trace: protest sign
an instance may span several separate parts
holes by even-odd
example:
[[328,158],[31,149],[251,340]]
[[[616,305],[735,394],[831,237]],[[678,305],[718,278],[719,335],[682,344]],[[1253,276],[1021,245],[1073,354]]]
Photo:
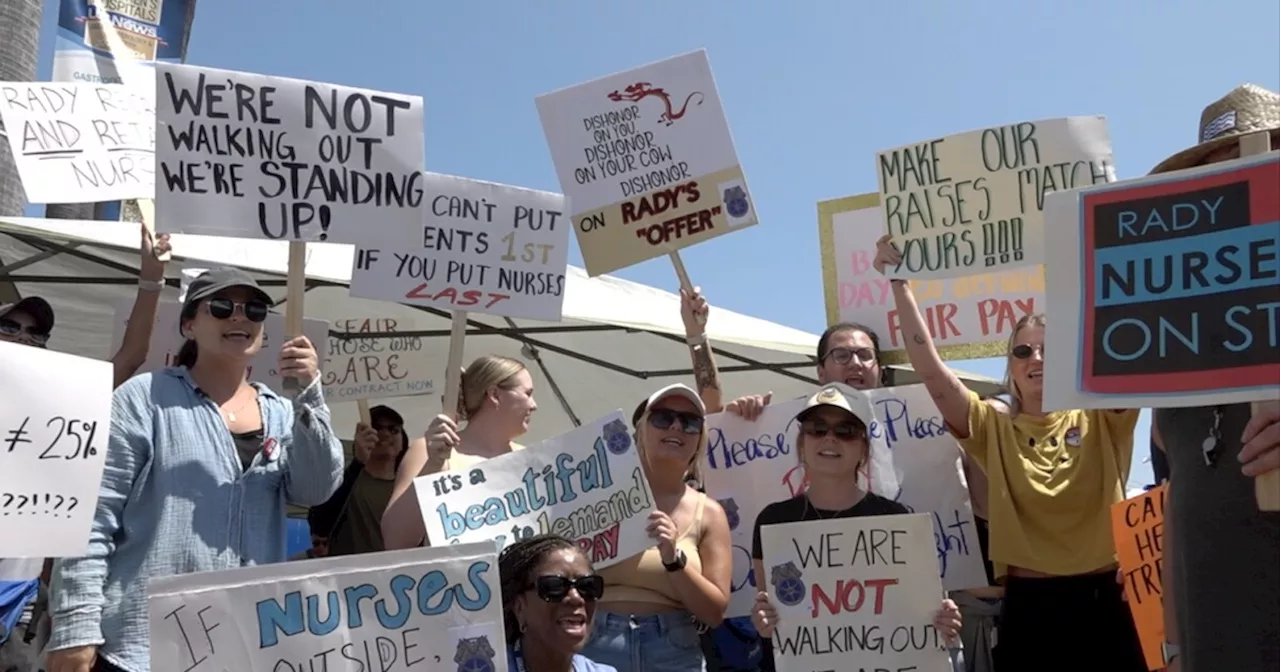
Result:
[[154,188],[154,91],[149,87],[96,84],[36,82],[32,83],[4,82],[0,84],[0,116],[7,131],[10,146],[28,201],[35,203],[90,203],[125,198],[153,198]]
[[653,499],[631,432],[620,411],[535,445],[481,462],[472,468],[422,476],[414,482],[429,541],[436,546],[495,539],[500,547],[537,534],[552,533],[575,541],[598,570],[642,552],[654,545],[645,532],[648,516],[653,510]]
[[611,272],[757,223],[757,215],[736,153],[705,49],[539,96],[536,103],[561,187],[570,204],[574,228],[589,276]]
[[[882,364],[909,364],[889,279],[873,268],[877,240],[884,233],[878,194],[867,194],[819,202],[819,233],[828,324],[851,322],[866,325],[881,336]],[[949,279],[910,281],[913,293],[940,355],[945,359],[967,359],[1004,355],[1012,328],[1022,316],[1044,309],[1043,265],[1037,265]]]
[[388,227],[368,230],[354,255],[350,289],[350,296],[455,310],[560,322],[567,266],[569,220],[565,216],[565,200],[563,195],[427,172],[422,177],[425,204],[420,220],[408,228]]
[[[325,397],[331,401],[346,401],[435,394],[437,390],[436,379],[444,363],[425,348],[423,339],[418,336],[389,336],[374,338],[345,339],[332,334],[329,338],[329,357],[322,362],[323,381]],[[397,331],[414,331],[414,327],[395,318],[355,318],[336,321],[333,326],[337,334],[393,333]]]
[[[162,301],[158,305],[150,343],[145,361],[136,373],[157,371],[175,364],[178,352],[185,340],[180,332],[181,303]],[[281,345],[288,340],[285,336],[285,321],[282,315],[272,312],[264,322],[263,345],[251,361],[248,370],[248,379],[262,383],[278,392],[283,390],[282,379],[276,371]],[[320,320],[306,319],[304,323],[304,333],[316,348],[319,356],[328,360],[329,324]],[[117,303],[113,328],[111,352],[117,352],[122,344],[134,301],[129,300]],[[326,364],[322,364],[321,370],[327,376]]]
[[[923,385],[867,390],[868,400],[876,419],[869,425],[873,456],[870,490],[901,503],[911,511],[931,514],[939,576],[949,591],[987,585],[968,493],[958,461],[959,449],[947,430]],[[793,418],[805,405],[804,399],[771,404],[754,423],[726,413],[709,416],[710,441],[702,472],[707,493],[725,508],[731,532],[734,563],[728,616],[747,616],[758,584],[751,570],[751,541],[756,517],[766,505],[801,494],[806,481],[796,450],[799,427]],[[888,465],[875,458],[882,454]]]
[[508,671],[499,570],[494,543],[470,544],[296,562],[151,579],[148,590],[151,668],[155,670],[180,670],[216,672],[317,672],[321,670],[355,670],[385,672]]
[[1162,561],[1163,555],[1163,523],[1167,486],[1161,486],[1133,498],[1112,505],[1112,529],[1117,551],[1117,557],[1124,580],[1124,589],[1149,669],[1156,670],[1163,668],[1162,644],[1165,640],[1164,626]]
[[761,532],[764,571],[768,574],[767,587],[779,620],[773,637],[775,666],[778,672],[917,670],[921,672],[950,672],[951,666],[943,637],[931,623],[944,595],[933,561],[928,517],[921,514],[834,519],[763,526]]
[[0,386],[0,534],[4,557],[79,557],[86,553],[108,446],[114,371],[110,363],[8,342],[0,342],[0,368],[5,374],[5,384]]
[[1056,354],[1045,362],[1045,409],[1177,407],[1263,401],[1280,397],[1280,302],[1275,291],[1280,278],[1280,154],[1272,154],[1122,182],[1050,197],[1047,202],[1048,244],[1054,252],[1046,262],[1047,301],[1054,306],[1054,328],[1046,333],[1046,347]]
[[916,143],[878,153],[876,161],[883,226],[904,256],[900,266],[887,270],[891,277],[922,279],[946,279],[1040,264],[1044,258],[1044,198],[1049,193],[1115,180],[1111,147],[1104,117],[1070,117],[994,127]]
[[155,197],[159,232],[275,240],[361,243],[368,231],[383,228],[407,230],[420,224],[423,190],[421,175],[424,159],[422,98],[316,82],[161,62],[156,64],[157,158],[158,183]]

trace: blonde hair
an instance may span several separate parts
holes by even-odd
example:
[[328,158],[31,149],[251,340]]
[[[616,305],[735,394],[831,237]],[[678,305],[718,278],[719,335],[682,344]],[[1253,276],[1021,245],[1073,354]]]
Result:
[[1011,375],[1012,352],[1018,335],[1022,329],[1029,327],[1046,328],[1046,316],[1042,313],[1024,315],[1015,325],[1008,339],[1006,355],[1006,370],[1003,383],[1005,388],[1010,394],[1011,402],[1009,406],[1011,415],[1017,415],[1020,411],[1022,404],[1021,393]]
[[515,388],[515,377],[527,368],[521,360],[495,355],[485,355],[478,358],[462,371],[459,388],[457,413],[459,421],[474,418],[483,408],[484,403],[491,388],[510,389]]

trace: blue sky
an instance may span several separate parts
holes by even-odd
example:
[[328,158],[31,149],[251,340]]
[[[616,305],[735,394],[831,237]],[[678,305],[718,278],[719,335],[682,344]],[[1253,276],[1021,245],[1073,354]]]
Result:
[[[639,3],[602,0],[373,0],[357,3],[322,0],[200,0],[187,62],[421,95],[426,99],[426,163],[429,170],[555,191],[558,185],[533,103],[539,94],[699,48],[706,48],[762,224],[683,252],[690,274],[713,304],[816,333],[825,327],[816,221],[816,201],[875,190],[874,152],[911,142],[994,124],[1083,114],[1106,114],[1120,178],[1139,177],[1166,156],[1194,142],[1200,109],[1244,81],[1280,91],[1280,6],[1273,0],[987,0],[969,2],[816,0],[647,0]],[[623,277],[672,291],[679,286],[669,263],[662,258],[617,273]],[[48,2],[39,76],[49,78],[57,3]],[[1130,485],[1148,483],[1145,413]],[[957,362],[957,367],[999,377],[1002,360]],[[582,265],[575,248],[569,262]]]

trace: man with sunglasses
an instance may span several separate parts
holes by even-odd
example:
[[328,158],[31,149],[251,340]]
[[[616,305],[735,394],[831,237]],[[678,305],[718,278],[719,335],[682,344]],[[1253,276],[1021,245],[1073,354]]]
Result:
[[397,470],[408,444],[403,417],[389,406],[381,405],[370,408],[370,424],[358,423],[353,443],[353,457],[345,472],[341,486],[327,502],[310,510],[308,520],[312,533],[325,543],[329,557],[386,551],[381,532],[381,519],[391,497]]
[[46,348],[55,322],[53,309],[47,301],[40,297],[27,297],[15,303],[0,305],[0,341],[9,342],[41,348]]

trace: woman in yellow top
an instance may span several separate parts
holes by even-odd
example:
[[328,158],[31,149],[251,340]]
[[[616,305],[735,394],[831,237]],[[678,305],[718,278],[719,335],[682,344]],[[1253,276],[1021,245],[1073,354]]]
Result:
[[[1104,670],[1120,672],[1146,670],[1137,636],[1118,579],[1109,508],[1124,498],[1138,411],[1072,410],[1045,412],[1042,407],[1045,316],[1030,315],[1017,322],[1009,342],[1007,383],[1013,402],[1009,413],[1000,412],[968,390],[940,359],[907,282],[891,281],[909,359],[929,391],[945,421],[970,459],[987,474],[989,491],[990,557],[1006,587],[996,645],[996,663],[1000,669],[1043,672],[1050,670]],[[886,265],[897,266],[902,257],[887,235],[879,240],[875,266],[882,274]]]
[[637,444],[654,499],[655,512],[650,515],[649,533],[657,544],[646,551],[599,571],[606,585],[589,642],[581,652],[585,657],[623,672],[697,672],[706,669],[700,639],[701,626],[716,627],[722,620],[729,600],[732,566],[729,529],[725,513],[716,501],[686,484],[686,478],[701,460],[709,438],[704,424],[705,408],[698,394],[685,385],[677,384],[660,389],[639,405],[633,416]]
[[[514,440],[528,431],[530,421],[538,406],[533,397],[533,380],[525,365],[516,359],[486,354],[478,358],[462,372],[458,398],[457,421],[445,414],[437,415],[430,424],[424,437],[411,442],[397,472],[396,483],[381,524],[386,550],[392,550],[416,547],[423,543],[425,530],[417,499],[411,491],[413,480],[419,476],[471,467],[481,461],[521,449]],[[459,430],[458,423],[464,421],[466,426]]]

